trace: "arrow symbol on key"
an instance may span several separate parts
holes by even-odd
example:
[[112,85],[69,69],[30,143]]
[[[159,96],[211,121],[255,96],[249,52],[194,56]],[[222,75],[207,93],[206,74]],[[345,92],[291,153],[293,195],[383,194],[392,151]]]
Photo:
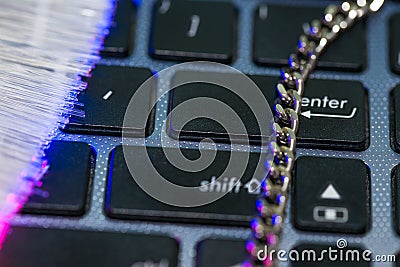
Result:
[[324,114],[312,113],[310,110],[302,112],[301,111],[301,115],[309,119],[312,117],[320,117],[337,118],[349,119],[353,118],[358,108],[354,107],[350,115],[346,115],[330,114]]
[[336,189],[332,184],[329,184],[325,189],[321,195],[319,196],[323,199],[335,199],[337,200],[341,199],[341,196]]

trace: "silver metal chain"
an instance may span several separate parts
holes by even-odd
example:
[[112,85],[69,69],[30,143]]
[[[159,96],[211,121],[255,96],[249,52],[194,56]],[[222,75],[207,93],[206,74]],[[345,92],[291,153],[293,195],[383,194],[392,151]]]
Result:
[[241,265],[246,267],[253,266],[274,266],[274,259],[267,256],[265,260],[260,260],[257,254],[267,246],[269,251],[278,247],[285,215],[291,178],[295,160],[296,144],[296,137],[299,126],[299,117],[301,110],[301,101],[307,79],[317,64],[319,58],[329,45],[343,32],[350,28],[357,22],[370,13],[378,11],[384,3],[384,0],[358,0],[356,1],[345,1],[339,6],[331,5],[327,7],[323,18],[315,20],[308,24],[307,30],[299,37],[297,51],[289,56],[289,67],[281,70],[281,81],[275,86],[279,97],[274,107],[275,115],[275,121],[273,128],[275,135],[275,141],[269,143],[273,155],[273,159],[269,167],[269,172],[262,185],[262,192],[256,204],[258,215],[251,223],[252,237],[247,243],[246,247],[251,259]]

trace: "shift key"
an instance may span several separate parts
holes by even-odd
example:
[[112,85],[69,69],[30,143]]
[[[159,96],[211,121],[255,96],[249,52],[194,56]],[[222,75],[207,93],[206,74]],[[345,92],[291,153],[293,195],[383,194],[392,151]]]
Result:
[[[125,219],[158,220],[173,222],[203,223],[214,224],[247,226],[256,212],[254,204],[260,189],[260,183],[258,178],[262,178],[266,175],[265,167],[260,153],[253,153],[230,151],[181,148],[169,148],[147,147],[147,153],[143,153],[143,148],[134,146],[123,148],[119,146],[111,152],[109,165],[108,184],[105,207],[106,214],[112,218]],[[191,206],[189,202],[175,193],[162,186],[160,178],[180,186],[191,187],[197,187],[193,195],[193,199],[197,197],[205,205]],[[128,155],[127,159],[134,157],[135,164],[126,166],[124,152]],[[176,161],[176,155],[180,151],[187,161]],[[137,163],[147,158],[151,163],[152,167]],[[214,159],[205,164],[192,164],[198,160],[203,160]],[[168,204],[159,197],[159,193],[170,199]],[[142,183],[153,183],[154,187],[146,189]],[[218,196],[221,192],[224,196],[214,201],[209,196]],[[236,172],[235,168],[244,163],[245,167]],[[135,179],[133,179],[127,167],[130,166]],[[137,181],[144,187],[149,194],[142,190]],[[247,162],[243,162],[243,156],[249,156]],[[175,205],[170,205],[175,200]],[[158,193],[152,193],[153,189]]]

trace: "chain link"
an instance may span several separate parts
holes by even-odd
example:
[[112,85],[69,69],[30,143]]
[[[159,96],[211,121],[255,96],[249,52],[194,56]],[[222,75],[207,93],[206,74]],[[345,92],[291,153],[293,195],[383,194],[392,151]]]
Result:
[[383,4],[385,0],[376,0],[372,1],[360,0],[356,1],[345,1],[339,6],[331,5],[327,7],[323,18],[319,20],[314,20],[309,23],[306,31],[299,38],[296,53],[289,54],[288,67],[281,70],[281,80],[276,86],[278,98],[274,107],[275,119],[273,126],[276,140],[269,143],[273,158],[268,167],[269,172],[261,187],[261,195],[256,203],[257,217],[251,221],[252,236],[245,246],[250,256],[250,260],[243,263],[243,267],[258,266],[273,266],[275,261],[267,255],[263,261],[257,255],[259,251],[264,251],[265,245],[270,250],[277,250],[282,229],[287,204],[289,187],[295,160],[296,144],[296,137],[299,125],[299,117],[301,110],[301,101],[304,91],[305,83],[317,64],[319,57],[332,42],[343,32],[370,13],[378,11]]

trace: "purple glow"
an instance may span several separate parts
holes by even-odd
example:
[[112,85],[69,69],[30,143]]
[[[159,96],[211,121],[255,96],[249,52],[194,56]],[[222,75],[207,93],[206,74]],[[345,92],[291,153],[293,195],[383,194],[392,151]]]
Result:
[[276,245],[277,241],[277,239],[275,235],[270,233],[271,234],[268,234],[266,239],[267,243],[267,245],[272,246]]
[[278,218],[281,218],[276,214],[275,213],[272,217],[272,224],[275,225],[279,222]]
[[241,266],[242,267],[252,267],[253,265],[248,261],[246,261],[242,263]]
[[277,198],[276,200],[278,204],[281,204],[283,201],[283,197],[280,193],[279,195],[278,193]]
[[264,206],[261,200],[258,199],[256,202],[256,207],[259,212],[261,212],[262,211]]
[[246,250],[247,250],[249,254],[253,254],[256,248],[256,246],[253,241],[250,240],[246,242]]
[[272,267],[273,265],[273,259],[269,256],[263,261],[263,265],[267,267]]
[[73,111],[75,102],[77,104],[77,96],[80,91],[85,89],[87,84],[81,80],[81,75],[88,75],[96,62],[100,58],[98,55],[103,43],[104,31],[108,28],[112,21],[113,6],[116,2],[112,0],[105,0],[105,9],[96,26],[97,36],[88,36],[91,48],[86,54],[76,60],[82,65],[80,69],[76,74],[75,81],[71,83],[68,88],[70,92],[66,94],[65,103],[60,109],[60,113],[65,112],[60,116],[59,121],[53,128],[48,129],[48,136],[39,143],[37,154],[32,157],[32,161],[30,165],[16,177],[15,187],[9,189],[4,205],[0,209],[0,249],[8,232],[9,227],[9,223],[14,216],[21,210],[36,186],[42,186],[41,178],[48,170],[50,165],[48,161],[43,158],[43,152],[48,146],[60,127],[62,127],[67,123]]
[[257,220],[258,219],[253,219],[250,224],[251,224],[251,227],[255,232],[257,228],[258,228],[259,224]]

